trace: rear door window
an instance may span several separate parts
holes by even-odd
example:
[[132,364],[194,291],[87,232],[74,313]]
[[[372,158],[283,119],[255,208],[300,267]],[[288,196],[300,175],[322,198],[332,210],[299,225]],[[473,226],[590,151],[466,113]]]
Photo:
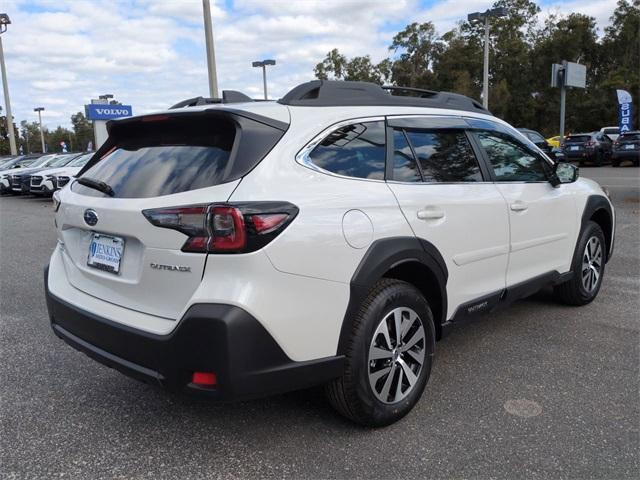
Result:
[[383,180],[385,171],[386,144],[385,137],[385,123],[380,121],[350,124],[334,131],[321,141],[319,145],[309,154],[309,158],[312,163],[323,170],[343,176],[366,179]]
[[444,130],[424,131],[416,131],[406,130],[406,136],[418,161],[419,169],[425,182],[475,182],[483,180],[479,165],[472,148],[464,131],[458,130],[448,131]]

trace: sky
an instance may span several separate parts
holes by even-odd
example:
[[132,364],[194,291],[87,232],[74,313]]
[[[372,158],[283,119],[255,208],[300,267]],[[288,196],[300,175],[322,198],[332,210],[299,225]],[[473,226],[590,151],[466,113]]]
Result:
[[[0,12],[9,14],[12,23],[2,36],[12,108],[16,122],[38,120],[33,107],[44,106],[43,124],[52,129],[60,125],[70,127],[70,116],[99,95],[109,93],[122,103],[132,105],[134,114],[162,110],[183,99],[208,95],[202,0],[0,0]],[[387,48],[393,36],[411,22],[432,21],[440,35],[451,29],[470,12],[486,10],[494,0],[211,0],[219,89],[235,89],[257,98],[262,96],[261,68],[252,68],[251,61],[275,58],[278,65],[268,68],[269,97],[278,98],[298,84],[313,79],[313,68],[331,49],[336,48],[348,56],[368,55],[376,62],[389,55]],[[616,0],[539,0],[542,11],[540,21],[550,14],[584,13],[596,18],[601,34],[615,8]]]

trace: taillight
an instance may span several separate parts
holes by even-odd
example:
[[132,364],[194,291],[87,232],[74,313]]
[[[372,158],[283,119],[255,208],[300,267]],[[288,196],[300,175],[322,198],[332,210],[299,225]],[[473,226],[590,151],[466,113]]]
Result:
[[246,253],[260,249],[282,232],[298,213],[298,208],[288,202],[250,202],[246,203],[199,205],[143,210],[143,215],[155,226],[179,231],[188,237],[183,246],[181,251],[197,253]]
[[587,141],[585,145],[587,147],[592,147],[596,146],[596,142],[592,140],[588,141]]

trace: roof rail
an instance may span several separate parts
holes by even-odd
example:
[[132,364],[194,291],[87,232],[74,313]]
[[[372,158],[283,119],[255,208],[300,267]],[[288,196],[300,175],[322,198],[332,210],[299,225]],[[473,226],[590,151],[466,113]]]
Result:
[[[389,86],[380,86],[376,84],[367,82],[324,80],[315,80],[297,86],[290,91],[282,98],[278,102],[285,105],[298,106],[407,106],[454,109],[490,114],[479,102],[463,95],[454,93],[433,91],[409,87]],[[394,94],[401,92],[416,94],[412,96]]]
[[170,109],[174,109],[212,104],[221,104],[250,102],[257,101],[240,92],[233,90],[223,90],[222,94],[222,98],[207,98],[200,96],[184,100],[170,107]]

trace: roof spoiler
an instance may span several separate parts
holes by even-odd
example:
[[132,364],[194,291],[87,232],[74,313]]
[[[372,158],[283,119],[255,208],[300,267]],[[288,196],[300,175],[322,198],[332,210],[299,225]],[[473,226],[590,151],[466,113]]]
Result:
[[170,107],[170,109],[174,109],[197,106],[212,104],[222,104],[239,103],[259,101],[253,99],[241,92],[233,90],[223,90],[222,94],[222,98],[208,98],[200,96],[184,100]]

